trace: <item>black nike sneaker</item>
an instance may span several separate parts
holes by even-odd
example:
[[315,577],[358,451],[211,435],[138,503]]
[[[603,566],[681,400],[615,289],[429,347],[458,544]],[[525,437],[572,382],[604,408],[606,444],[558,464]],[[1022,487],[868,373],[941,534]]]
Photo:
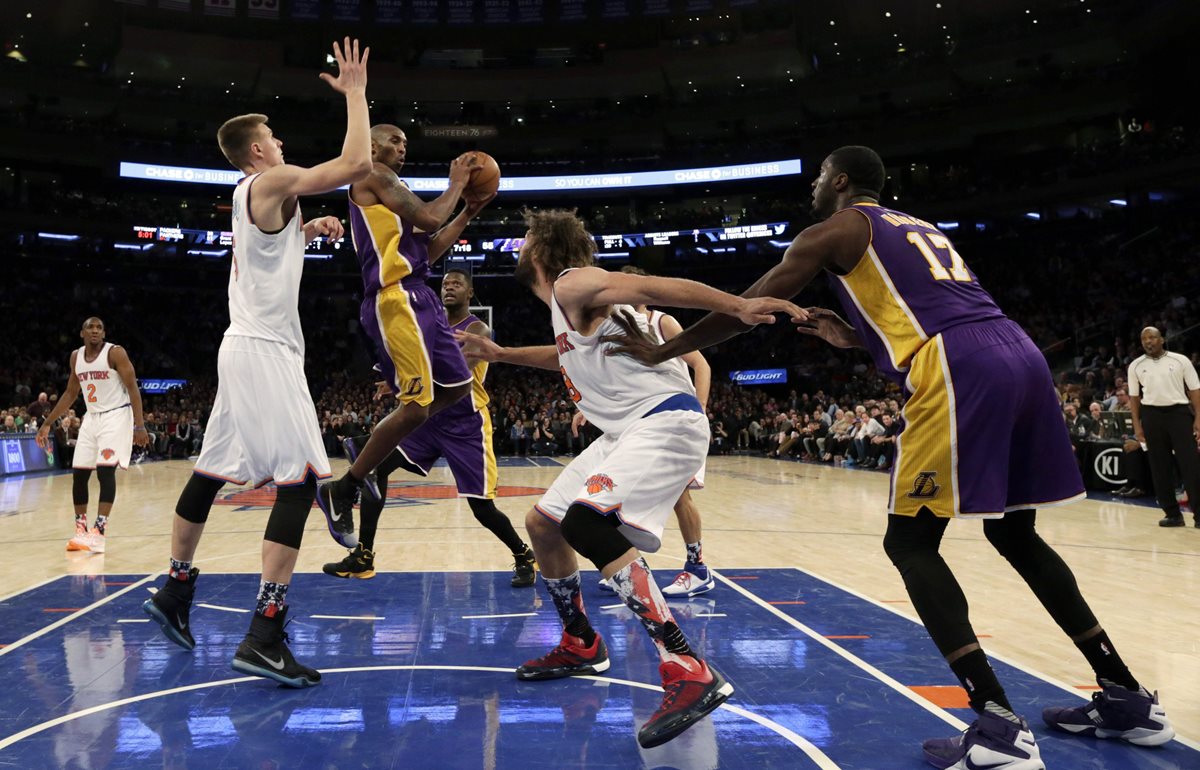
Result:
[[373,565],[373,551],[365,549],[360,542],[354,549],[349,552],[345,558],[338,562],[324,564],[323,569],[325,574],[341,578],[348,578],[369,579],[375,576]]
[[318,485],[316,495],[316,500],[326,519],[328,529],[334,540],[345,548],[352,549],[359,544],[354,532],[353,507],[359,496],[359,487],[349,475],[335,481]]
[[524,553],[514,556],[515,562],[510,586],[522,588],[535,586],[537,562],[531,548],[526,546]]
[[242,673],[271,679],[289,687],[300,688],[318,685],[322,677],[319,672],[297,662],[287,645],[288,636],[284,630],[288,609],[285,605],[274,617],[254,614],[250,630],[239,645],[231,665],[233,669]]
[[193,599],[195,582],[199,572],[198,568],[193,568],[188,571],[187,581],[182,581],[168,576],[163,587],[143,603],[142,607],[144,612],[159,624],[165,636],[174,643],[189,651],[195,648],[195,641],[190,629],[189,620],[190,607]]

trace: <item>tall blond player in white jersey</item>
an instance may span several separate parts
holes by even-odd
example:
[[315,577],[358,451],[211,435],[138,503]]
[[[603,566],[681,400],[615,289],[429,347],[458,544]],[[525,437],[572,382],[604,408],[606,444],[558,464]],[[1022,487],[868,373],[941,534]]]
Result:
[[591,627],[583,606],[577,553],[590,560],[646,628],[659,653],[664,692],[662,705],[638,732],[639,744],[647,748],[667,742],[719,706],[734,689],[688,645],[638,549],[657,551],[665,521],[683,491],[703,465],[709,442],[709,424],[685,371],[671,363],[646,368],[607,354],[606,338],[620,329],[610,316],[618,311],[645,330],[648,322],[630,306],[647,304],[708,309],[734,315],[750,324],[773,322],[775,311],[803,318],[805,313],[789,302],[769,298],[747,301],[691,281],[613,273],[594,267],[595,241],[572,211],[527,212],[527,231],[515,276],[551,308],[555,345],[509,349],[473,335],[460,335],[467,356],[561,371],[572,401],[605,434],[571,462],[525,520],[545,585],[565,626],[560,644],[547,654],[523,663],[516,672],[519,679],[535,680],[594,674],[609,669],[606,645]]
[[284,163],[281,142],[261,114],[242,115],[224,122],[216,138],[229,163],[246,174],[233,193],[233,250],[228,291],[230,320],[218,354],[218,390],[198,462],[178,501],[173,526],[170,566],[164,587],[142,606],[170,640],[190,651],[197,643],[187,622],[198,572],[191,564],[215,496],[225,482],[260,485],[274,481],[276,496],[264,533],[262,581],[249,631],[231,661],[236,671],[272,679],[291,687],[313,686],[320,681],[320,673],[297,662],[286,645],[287,592],[318,480],[331,475],[304,372],[304,342],[297,305],[306,244],[319,235],[336,241],[344,234],[341,223],[331,216],[304,223],[298,203],[299,196],[321,194],[362,179],[371,171],[368,107],[365,95],[368,48],[360,54],[358,40],[332,45],[339,75],[321,74],[321,78],[346,99],[347,125],[342,154],[310,169]]
[[[85,344],[70,355],[70,374],[64,393],[38,430],[36,441],[43,449],[50,450],[49,431],[56,421],[83,395],[85,411],[73,457],[73,499],[75,518],[75,534],[68,542],[66,551],[105,552],[106,525],[116,496],[115,471],[117,467],[128,469],[133,444],[146,447],[149,437],[144,425],[141,399],[133,366],[124,348],[105,341],[104,321],[94,316],[84,321],[79,335]],[[100,483],[98,514],[90,533],[87,522],[88,486],[93,469]]]

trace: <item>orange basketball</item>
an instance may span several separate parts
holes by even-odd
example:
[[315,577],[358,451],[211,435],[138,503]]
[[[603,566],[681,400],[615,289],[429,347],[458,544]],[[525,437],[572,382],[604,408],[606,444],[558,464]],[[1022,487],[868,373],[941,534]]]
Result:
[[497,191],[499,187],[501,176],[500,168],[494,158],[488,154],[481,151],[472,151],[459,156],[467,160],[474,155],[476,159],[476,165],[472,168],[471,175],[464,193],[465,197],[470,200],[478,200],[489,196]]

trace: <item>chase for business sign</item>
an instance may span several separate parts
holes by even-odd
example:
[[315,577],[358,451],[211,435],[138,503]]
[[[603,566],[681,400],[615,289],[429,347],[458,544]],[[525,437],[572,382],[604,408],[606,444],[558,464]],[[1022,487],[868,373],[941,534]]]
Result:
[[730,373],[730,380],[740,385],[761,384],[783,384],[787,382],[787,369],[765,369],[763,370],[748,370],[734,371]]

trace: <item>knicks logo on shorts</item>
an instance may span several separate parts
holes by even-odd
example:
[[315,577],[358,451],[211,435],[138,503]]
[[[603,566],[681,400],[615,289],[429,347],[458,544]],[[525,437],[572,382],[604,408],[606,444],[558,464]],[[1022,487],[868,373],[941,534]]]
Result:
[[114,450],[108,448],[101,450],[101,455],[103,459],[108,460],[112,459],[116,454]]
[[615,488],[616,484],[610,477],[605,474],[595,474],[587,479],[585,483],[586,490],[590,494],[596,494],[605,491],[611,491]]
[[927,472],[920,472],[914,481],[912,490],[906,494],[910,498],[934,498],[942,487],[936,483],[935,479],[937,472]]

